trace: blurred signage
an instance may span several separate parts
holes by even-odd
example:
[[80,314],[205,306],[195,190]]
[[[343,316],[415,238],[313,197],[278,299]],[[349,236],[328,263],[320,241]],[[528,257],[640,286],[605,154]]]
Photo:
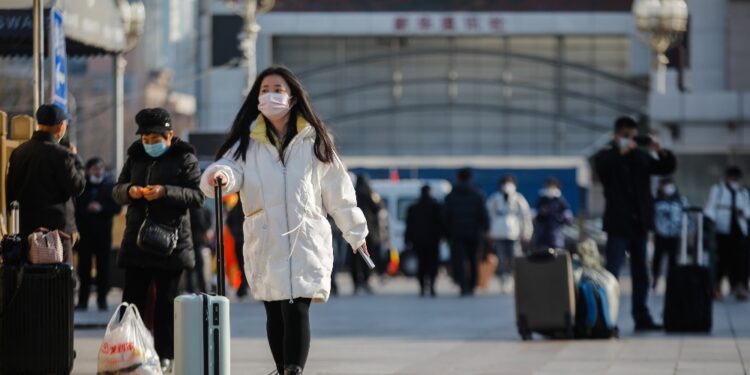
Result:
[[393,18],[392,26],[394,32],[429,33],[502,33],[504,30],[504,21],[503,17],[495,15],[479,15],[475,14],[457,15],[445,14],[447,15],[398,15]]
[[469,1],[463,0],[331,0],[276,0],[273,12],[306,12],[407,12],[430,11],[453,12],[518,11],[608,11],[629,12],[632,5],[632,0],[475,0]]
[[68,112],[67,103],[67,61],[65,35],[63,27],[63,16],[61,11],[53,7],[51,21],[51,33],[52,49],[52,73],[51,77],[52,93],[52,103],[61,107],[64,111]]

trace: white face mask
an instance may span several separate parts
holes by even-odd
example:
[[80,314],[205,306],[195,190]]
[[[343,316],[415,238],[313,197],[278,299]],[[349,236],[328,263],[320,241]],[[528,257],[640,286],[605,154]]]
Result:
[[666,195],[670,196],[676,193],[676,186],[672,184],[668,184],[663,187],[663,191]]
[[620,149],[624,149],[625,148],[631,143],[631,139],[629,138],[619,138],[618,141],[618,145]]
[[561,196],[561,190],[555,187],[550,187],[545,189],[544,189],[543,193],[545,197],[552,198],[556,198]]
[[104,179],[104,175],[98,176],[90,175],[89,177],[89,181],[93,184],[98,184],[102,183]]
[[272,120],[276,120],[284,117],[290,110],[290,106],[289,102],[291,98],[287,93],[267,93],[259,96],[259,101],[258,108],[263,115]]
[[505,183],[501,188],[504,193],[509,194],[516,192],[516,188],[515,184],[511,183]]

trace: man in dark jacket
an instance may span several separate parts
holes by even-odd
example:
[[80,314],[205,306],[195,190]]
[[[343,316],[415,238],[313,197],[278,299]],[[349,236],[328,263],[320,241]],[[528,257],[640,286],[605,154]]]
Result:
[[70,235],[77,235],[73,198],[79,196],[84,190],[86,179],[82,163],[74,146],[67,148],[59,144],[67,129],[67,115],[58,105],[41,105],[36,113],[39,130],[34,132],[31,139],[18,147],[10,156],[6,188],[7,202],[18,201],[20,205],[20,234],[23,239],[40,227],[52,230],[60,230]]
[[77,307],[78,311],[87,309],[92,280],[91,276],[92,256],[96,257],[97,304],[100,311],[107,311],[106,299],[109,287],[108,277],[109,265],[109,257],[112,247],[112,237],[113,217],[121,211],[121,207],[112,198],[113,181],[105,172],[105,166],[103,160],[97,157],[89,160],[86,164],[87,183],[84,192],[76,201],[76,222],[81,235],[81,239],[77,249],[79,255],[78,264],[78,272],[81,282]]
[[432,297],[436,297],[435,284],[438,268],[440,240],[444,237],[443,208],[431,195],[430,186],[426,185],[422,187],[419,201],[409,207],[406,219],[405,244],[416,252],[419,261],[418,276],[420,287],[420,295],[424,296],[429,291]]
[[606,250],[607,263],[606,268],[617,277],[625,257],[626,250],[630,255],[630,267],[633,286],[632,301],[632,313],[636,330],[649,330],[662,329],[653,320],[646,304],[648,295],[649,279],[646,256],[647,233],[654,228],[654,201],[651,191],[651,176],[671,174],[676,168],[676,159],[670,151],[663,149],[657,139],[650,137],[637,137],[637,123],[627,116],[616,119],[614,140],[594,156],[595,169],[604,188],[605,201],[604,228],[608,235]]
[[[156,285],[156,295],[154,321],[154,332],[155,348],[162,362],[162,367],[168,369],[174,356],[173,301],[177,294],[178,283],[183,270],[194,268],[195,261],[188,209],[202,206],[205,198],[199,188],[201,172],[194,148],[189,144],[175,137],[172,128],[169,113],[161,108],[149,108],[140,111],[136,117],[140,139],[131,145],[128,151],[128,157],[113,191],[114,200],[122,205],[127,205],[126,225],[117,264],[125,270],[125,284],[122,301],[136,304],[140,311],[145,311],[148,291],[152,282]],[[156,223],[178,229],[177,245],[168,255],[162,254],[156,255],[141,248],[137,241],[140,228],[146,218]]]
[[[451,259],[453,266],[454,280],[461,286],[461,296],[468,296],[473,294],[477,281],[478,248],[480,239],[485,235],[489,228],[489,218],[483,195],[471,185],[472,174],[470,169],[465,168],[458,171],[458,182],[450,193],[445,197],[445,219],[447,235],[451,248]],[[467,262],[469,275],[467,279],[466,275]]]

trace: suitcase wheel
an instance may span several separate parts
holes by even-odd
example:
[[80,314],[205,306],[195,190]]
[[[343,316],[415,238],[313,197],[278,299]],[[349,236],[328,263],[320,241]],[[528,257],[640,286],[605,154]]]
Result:
[[521,314],[518,318],[518,331],[520,336],[523,341],[528,341],[532,339],[532,334],[528,327],[528,322],[526,316],[522,315]]

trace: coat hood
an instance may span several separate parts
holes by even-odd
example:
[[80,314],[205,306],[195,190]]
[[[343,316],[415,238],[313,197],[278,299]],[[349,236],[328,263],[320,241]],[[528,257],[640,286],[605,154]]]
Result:
[[[193,146],[177,137],[172,138],[172,144],[165,155],[176,153],[180,155],[191,154],[195,155],[196,151]],[[146,153],[142,143],[139,139],[133,143],[128,149],[128,156],[132,158],[150,158],[150,156]]]
[[[267,125],[263,115],[259,115],[251,126],[250,133],[250,138],[263,143],[272,144],[267,134]],[[305,137],[314,136],[315,134],[314,130],[307,120],[302,116],[298,114],[296,121],[296,126],[297,134]]]

